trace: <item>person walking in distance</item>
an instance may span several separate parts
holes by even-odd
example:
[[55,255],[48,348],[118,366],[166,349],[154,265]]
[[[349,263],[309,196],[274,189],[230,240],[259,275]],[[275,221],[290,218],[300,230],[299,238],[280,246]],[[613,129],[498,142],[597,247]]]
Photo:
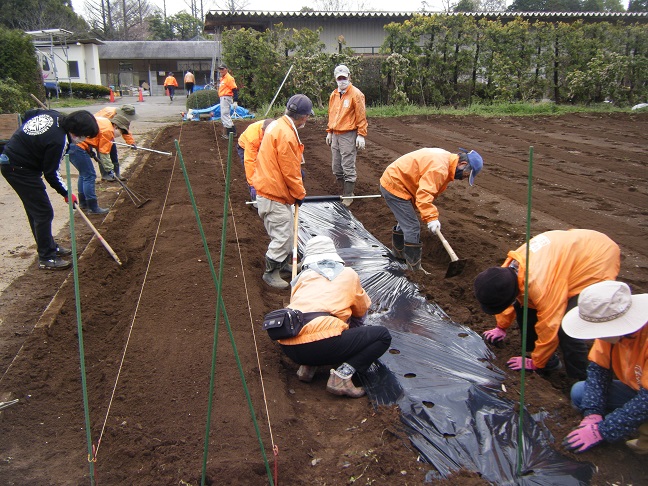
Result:
[[173,101],[174,93],[175,95],[175,90],[178,86],[178,85],[177,81],[172,72],[169,72],[164,82],[164,87],[166,91],[168,91],[171,103]]
[[357,177],[356,166],[357,149],[365,149],[368,123],[366,118],[365,97],[363,93],[350,82],[350,71],[346,65],[338,65],[333,72],[338,87],[330,94],[326,142],[331,148],[333,173],[342,188],[342,203],[349,207],[354,199],[344,199],[344,196],[353,196]]
[[532,357],[521,356],[513,357],[506,364],[513,370],[555,371],[563,367],[556,351],[560,345],[567,374],[570,378],[584,380],[586,376],[588,347],[584,342],[571,337],[561,329],[561,321],[565,313],[577,305],[581,291],[588,286],[601,281],[616,279],[620,269],[620,250],[618,245],[603,233],[586,229],[546,231],[529,240],[529,257],[532,262],[528,269],[528,282],[525,276],[527,272],[526,243],[515,250],[509,252],[502,266],[489,268],[478,275],[474,282],[475,296],[485,314],[496,315],[496,327],[482,334],[487,342],[502,341],[506,336],[506,331],[514,321],[522,328],[524,313],[525,287],[528,287],[527,332],[526,348]]
[[339,364],[336,369],[330,369],[326,390],[331,394],[358,398],[365,395],[365,389],[354,385],[352,378],[354,374],[366,372],[373,362],[387,351],[391,343],[391,336],[387,328],[382,326],[364,325],[371,300],[362,287],[358,274],[351,268],[345,266],[330,237],[319,235],[310,239],[305,246],[302,270],[294,283],[288,307],[303,312],[305,317],[312,317],[295,337],[279,340],[283,353],[300,365],[297,375],[300,381],[311,382],[317,370],[317,366]]
[[290,274],[294,225],[293,204],[301,205],[306,195],[301,173],[304,147],[298,135],[298,129],[303,128],[307,120],[313,113],[311,100],[303,94],[298,94],[291,97],[287,103],[284,116],[274,121],[266,128],[257,157],[252,182],[257,194],[258,215],[263,219],[265,228],[271,240],[265,256],[265,271],[262,278],[269,286],[280,289],[288,288],[289,283],[281,278],[281,272]]
[[420,214],[421,218],[431,233],[436,234],[440,229],[439,212],[434,202],[446,189],[450,181],[467,179],[472,187],[476,175],[483,169],[483,160],[479,153],[462,149],[459,153],[454,153],[438,148],[424,148],[404,155],[388,166],[380,179],[380,192],[397,220],[392,232],[392,252],[395,257],[406,262],[410,270],[421,270],[422,245],[420,238],[420,224],[416,209]]
[[231,118],[230,112],[230,108],[236,109],[238,106],[238,89],[234,78],[229,72],[227,67],[224,63],[218,66],[220,78],[218,91],[218,95],[220,99],[220,107],[221,121],[224,127],[223,138],[228,139],[230,133],[233,133],[234,137],[236,137],[236,129]]
[[[64,115],[54,110],[31,110],[26,114],[24,123],[12,136],[5,146],[0,158],[0,169],[3,176],[18,195],[24,207],[38,251],[38,264],[40,269],[55,270],[68,269],[72,262],[60,258],[71,254],[71,250],[58,245],[53,238],[51,229],[54,212],[42,178],[68,202],[68,190],[59,173],[60,163],[71,144],[81,142],[87,137],[97,136],[99,129],[96,119],[90,112],[83,110]],[[73,202],[77,202],[76,196],[72,195]]]
[[187,99],[193,92],[195,81],[195,77],[192,71],[188,69],[184,77],[184,85],[186,93]]

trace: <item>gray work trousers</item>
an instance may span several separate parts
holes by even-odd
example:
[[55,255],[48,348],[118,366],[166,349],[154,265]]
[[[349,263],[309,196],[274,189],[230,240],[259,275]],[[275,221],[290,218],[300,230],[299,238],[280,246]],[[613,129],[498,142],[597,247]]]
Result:
[[233,123],[230,114],[231,105],[233,104],[233,96],[221,96],[220,99],[220,104],[221,122],[225,128],[229,128],[233,127]]
[[403,199],[395,196],[381,186],[380,191],[385,201],[397,220],[396,230],[402,230],[405,243],[409,243],[416,244],[420,243],[420,223],[417,212],[412,201]]
[[357,130],[350,131],[338,134],[332,133],[331,154],[332,152],[332,170],[335,177],[339,180],[350,182],[356,182],[357,177],[356,170],[356,160],[357,150],[356,146]]
[[256,201],[258,206],[258,214],[263,220],[265,228],[271,240],[266,253],[266,257],[277,262],[283,262],[288,256],[292,254],[294,223],[294,212],[293,205],[286,204],[274,201],[257,195]]

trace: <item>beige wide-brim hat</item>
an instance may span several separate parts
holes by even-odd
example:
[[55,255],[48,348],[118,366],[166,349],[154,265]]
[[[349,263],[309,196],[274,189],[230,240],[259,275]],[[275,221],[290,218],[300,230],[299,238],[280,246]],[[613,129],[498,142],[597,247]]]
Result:
[[564,317],[562,321],[562,327],[566,334],[577,339],[592,339],[621,336],[633,333],[642,328],[648,321],[648,294],[631,295],[631,291],[628,285],[622,282],[614,281],[604,281],[589,286],[582,291],[578,299],[578,306],[570,310]]
[[326,260],[339,262],[344,264],[344,262],[337,253],[335,246],[331,238],[326,236],[319,235],[310,239],[306,244],[304,251],[304,258],[302,262],[303,266]]

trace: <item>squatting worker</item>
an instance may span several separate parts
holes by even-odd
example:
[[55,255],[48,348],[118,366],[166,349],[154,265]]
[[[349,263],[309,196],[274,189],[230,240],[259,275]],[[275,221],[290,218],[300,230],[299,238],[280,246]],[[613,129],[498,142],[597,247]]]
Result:
[[300,168],[303,158],[304,146],[301,142],[297,130],[304,127],[307,120],[313,113],[311,100],[303,94],[298,94],[291,97],[286,106],[285,115],[269,124],[262,139],[256,162],[256,166],[252,179],[252,185],[256,191],[259,216],[263,219],[265,228],[271,240],[265,256],[266,265],[263,280],[273,288],[286,289],[290,284],[281,278],[280,272],[290,273],[291,269],[294,218],[293,213],[293,204],[301,205],[306,194]]
[[[125,142],[133,149],[137,148],[136,142],[130,132],[130,122],[136,118],[135,106],[129,104],[125,104],[118,107],[107,106],[95,113],[95,117],[104,117],[112,120],[117,114],[125,118],[120,121],[119,125],[123,127],[126,126],[125,120],[129,122],[126,131],[120,131],[121,136]],[[110,157],[113,164],[115,176],[122,180],[127,180],[121,174],[118,154],[117,145],[113,144],[110,154]],[[101,164],[98,165],[102,176],[102,180],[111,180],[106,177],[106,173]]]
[[331,368],[326,390],[333,394],[358,398],[365,394],[364,388],[353,385],[352,377],[356,372],[365,373],[372,363],[386,352],[391,342],[391,335],[384,326],[363,326],[371,301],[362,287],[359,276],[352,268],[346,267],[338,254],[331,238],[324,236],[315,236],[306,242],[302,269],[292,289],[289,307],[304,312],[320,312],[324,315],[311,319],[296,337],[279,340],[283,351],[290,359],[301,365],[297,373],[299,380],[306,382],[312,381],[318,365],[339,365],[336,370]]
[[164,87],[167,92],[168,92],[171,102],[173,101],[174,93],[175,95],[175,90],[178,86],[178,85],[177,81],[172,72],[169,72],[164,82]]
[[260,146],[266,129],[273,119],[265,119],[250,124],[241,134],[238,138],[237,151],[244,168],[247,182],[249,186],[251,202],[256,200],[256,192],[252,183],[252,177],[254,173],[256,161]]
[[392,252],[397,258],[405,260],[410,270],[417,270],[421,268],[422,245],[420,239],[420,224],[416,211],[420,213],[421,218],[433,234],[440,230],[439,213],[433,201],[445,191],[450,181],[468,178],[471,187],[476,176],[483,169],[483,158],[476,152],[463,149],[458,153],[452,153],[440,148],[424,148],[401,156],[386,168],[380,180],[380,191],[398,223],[393,227],[392,240]]
[[[565,230],[558,230],[541,233],[530,240],[529,253],[531,260],[529,266],[527,332],[526,349],[531,352],[531,358],[513,357],[507,363],[511,369],[543,370],[548,371],[559,369],[562,365],[556,351],[560,345],[568,377],[585,380],[588,347],[583,341],[572,338],[561,329],[561,321],[565,313],[577,305],[579,295],[584,288],[597,282],[616,279],[620,269],[620,247],[606,235],[596,231],[584,229]],[[514,320],[522,327],[526,265],[526,243],[516,250],[509,252],[502,266],[490,268],[479,274],[474,283],[475,295],[485,313],[496,316],[497,327],[484,333],[484,338],[490,342],[501,341],[506,335],[506,330]]]
[[187,97],[188,98],[193,92],[194,87],[195,83],[195,77],[192,71],[188,69],[184,77],[184,85]]
[[82,110],[67,115],[63,115],[53,110],[31,110],[26,114],[24,123],[12,136],[5,146],[0,159],[0,169],[3,176],[19,196],[24,207],[37,246],[40,269],[56,270],[69,268],[72,263],[59,257],[69,255],[71,251],[58,245],[52,236],[51,226],[54,214],[42,177],[46,180],[52,188],[68,201],[68,190],[59,173],[59,165],[70,145],[96,135],[99,130],[96,120],[90,112]]
[[227,66],[222,64],[218,67],[220,78],[218,93],[220,100],[220,111],[221,119],[224,129],[223,134],[223,138],[228,139],[231,132],[235,138],[236,136],[236,129],[231,118],[230,111],[230,106],[234,111],[238,106],[238,89],[235,80],[228,70]]
[[589,286],[581,292],[577,307],[569,311],[562,320],[562,327],[565,333],[576,339],[595,340],[588,357],[587,380],[578,382],[572,387],[571,398],[574,406],[585,415],[578,427],[565,438],[564,446],[577,452],[582,452],[602,442],[615,442],[638,434],[638,438],[630,439],[626,443],[629,448],[639,454],[648,454],[648,294],[632,295],[628,284],[616,281],[604,281]]
[[[342,187],[342,196],[353,196],[357,177],[356,168],[356,161],[357,149],[364,149],[368,126],[366,115],[364,94],[350,82],[350,71],[346,65],[338,65],[333,72],[338,87],[330,94],[326,143],[331,146],[332,160],[332,171],[338,182]],[[354,199],[342,199],[343,204],[349,206]]]

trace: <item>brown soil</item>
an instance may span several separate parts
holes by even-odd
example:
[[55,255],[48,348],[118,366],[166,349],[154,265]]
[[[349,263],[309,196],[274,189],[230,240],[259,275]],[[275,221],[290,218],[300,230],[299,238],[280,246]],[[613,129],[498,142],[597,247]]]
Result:
[[[118,197],[108,218],[95,224],[125,264],[120,268],[107,254],[77,216],[78,247],[84,253],[78,263],[91,434],[94,444],[101,438],[94,467],[99,484],[167,485],[200,484],[217,295],[178,159],[154,154],[141,158],[128,186],[152,200],[140,209],[123,196]],[[357,194],[378,194],[378,180],[386,165],[402,154],[422,147],[475,148],[484,156],[486,167],[473,188],[462,182],[453,183],[438,201],[444,233],[460,257],[470,259],[464,273],[456,278],[443,279],[449,258],[438,241],[425,232],[423,265],[432,275],[412,274],[420,289],[455,321],[481,332],[494,326],[493,318],[482,313],[472,295],[472,280],[482,269],[502,263],[507,251],[520,245],[525,235],[529,146],[534,148],[532,233],[574,227],[602,230],[622,246],[621,278],[637,292],[648,292],[648,190],[646,166],[648,115],[614,114],[516,118],[489,118],[438,116],[371,120],[367,149],[359,155]],[[269,289],[260,278],[268,239],[260,219],[245,202],[247,193],[241,166],[235,156],[232,166],[231,200],[224,267],[223,300],[228,318],[220,320],[207,476],[210,484],[268,484],[266,470],[227,329],[231,329],[266,455],[275,474],[272,445],[278,448],[276,475],[280,484],[312,485],[373,484],[422,484],[430,465],[421,462],[400,425],[396,408],[374,408],[367,399],[348,400],[325,393],[326,374],[322,373],[309,385],[296,380],[296,367],[259,328],[263,314],[287,303],[288,293]],[[20,400],[0,413],[0,474],[3,484],[87,484],[89,471],[80,372],[73,275],[40,272],[34,267],[7,289],[0,301],[0,401]],[[218,270],[227,146],[219,136],[222,127],[205,122],[171,126],[160,133],[152,148],[175,152],[173,141],[178,138],[214,264]],[[580,419],[568,404],[568,379],[559,373],[546,379],[530,373],[525,399],[530,412],[548,411],[545,424],[559,443]],[[598,466],[592,484],[647,484],[647,464],[620,444],[605,444],[575,458]],[[316,119],[301,131],[306,148],[307,172],[305,183],[309,195],[337,194],[324,137],[325,120]],[[385,245],[390,245],[393,216],[380,198],[354,202],[350,209],[356,218]],[[514,330],[497,350],[496,365],[505,370],[505,360],[520,353],[519,333]],[[478,474],[461,471],[445,483],[485,484]],[[505,382],[510,400],[519,400],[519,374],[510,371]]]

